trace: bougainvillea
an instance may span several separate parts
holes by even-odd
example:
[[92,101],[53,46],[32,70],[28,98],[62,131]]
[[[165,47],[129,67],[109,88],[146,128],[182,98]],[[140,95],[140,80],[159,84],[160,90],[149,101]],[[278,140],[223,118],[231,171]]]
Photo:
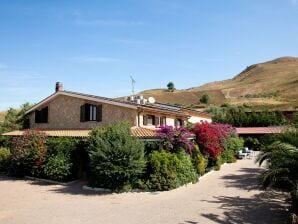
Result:
[[26,130],[22,136],[16,137],[13,139],[12,146],[12,161],[16,172],[20,175],[27,175],[29,174],[34,175],[35,172],[39,172],[44,162],[45,157],[46,153],[46,146],[45,144],[46,140],[46,136],[43,132],[34,130]]
[[203,122],[195,125],[193,131],[196,136],[196,139],[197,143],[204,154],[210,157],[217,158],[215,157],[221,156],[220,155],[223,150],[223,143],[226,138],[231,135],[235,135],[235,131],[233,127],[229,125],[223,124],[217,124],[211,123]]
[[187,153],[191,154],[192,151],[194,147],[194,145],[190,140],[193,136],[193,134],[183,127],[163,126],[164,127],[160,127],[160,129],[159,134],[162,141],[162,143],[166,150],[170,151],[171,152],[176,152],[181,148],[183,148]]

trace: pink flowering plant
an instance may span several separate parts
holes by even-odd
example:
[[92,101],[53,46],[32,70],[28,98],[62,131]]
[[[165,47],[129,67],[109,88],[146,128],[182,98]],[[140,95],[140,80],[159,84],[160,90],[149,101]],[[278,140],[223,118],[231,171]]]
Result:
[[235,134],[235,129],[231,126],[232,125],[211,123],[204,122],[202,123],[197,123],[194,128],[193,131],[194,132],[196,136],[196,140],[200,148],[204,154],[210,157],[215,158],[221,155],[222,152],[224,148],[223,145],[225,141],[226,140],[227,140],[229,136],[234,136]]
[[183,127],[163,126],[161,127],[160,128],[159,135],[161,139],[163,145],[165,149],[171,152],[177,152],[180,148],[184,149],[186,153],[191,154],[192,150],[193,150],[194,146],[193,142],[190,140],[193,136],[193,134],[185,128]]

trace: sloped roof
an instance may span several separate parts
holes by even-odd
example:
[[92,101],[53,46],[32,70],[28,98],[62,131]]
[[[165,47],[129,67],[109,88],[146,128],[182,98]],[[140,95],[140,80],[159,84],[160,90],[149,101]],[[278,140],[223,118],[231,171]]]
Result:
[[279,126],[277,127],[242,127],[236,128],[237,135],[238,134],[275,134],[282,133],[285,129],[285,127]]
[[[90,132],[91,132],[91,129],[84,129],[80,130],[80,129],[73,130],[69,129],[53,130],[47,130],[37,129],[40,131],[44,132],[47,136],[52,137],[88,137]],[[154,139],[159,138],[158,131],[158,129],[152,129],[140,127],[132,127],[131,130],[131,135],[138,138],[145,139]],[[25,131],[23,130],[15,130],[17,131],[12,131],[7,133],[1,134],[4,136],[22,136]]]

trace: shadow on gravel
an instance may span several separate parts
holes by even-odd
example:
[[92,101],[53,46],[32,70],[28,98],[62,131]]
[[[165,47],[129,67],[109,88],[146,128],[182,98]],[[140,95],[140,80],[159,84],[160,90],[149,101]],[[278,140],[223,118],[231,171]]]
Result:
[[273,191],[268,191],[256,195],[252,198],[229,197],[223,196],[218,197],[214,197],[215,201],[206,201],[209,203],[214,203],[219,204],[221,209],[224,211],[220,218],[218,214],[209,213],[199,214],[206,218],[215,223],[224,224],[229,223],[234,224],[238,223],[257,224],[279,224],[286,223],[287,217],[287,213],[286,208],[288,205],[284,200],[287,194],[281,192]]
[[250,190],[259,189],[257,177],[261,174],[264,169],[260,168],[241,168],[240,170],[241,174],[232,174],[226,175],[221,178],[225,180],[225,186],[227,187],[240,188],[238,189]]

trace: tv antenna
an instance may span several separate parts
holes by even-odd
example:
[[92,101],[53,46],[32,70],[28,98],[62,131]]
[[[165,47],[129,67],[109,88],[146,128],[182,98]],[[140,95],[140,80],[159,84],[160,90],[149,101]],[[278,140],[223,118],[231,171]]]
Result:
[[135,84],[136,82],[132,76],[130,76],[131,80],[132,90],[132,95],[136,94],[135,93],[134,90]]

